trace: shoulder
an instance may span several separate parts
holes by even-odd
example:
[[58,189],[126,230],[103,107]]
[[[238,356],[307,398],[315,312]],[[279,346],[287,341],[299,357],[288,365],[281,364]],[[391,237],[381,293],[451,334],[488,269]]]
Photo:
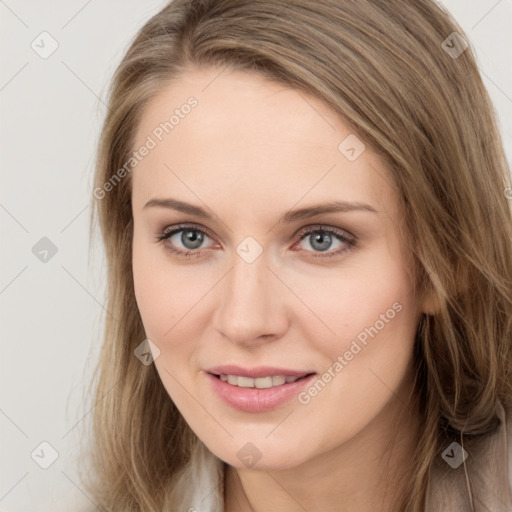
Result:
[[[444,459],[436,459],[431,474],[427,496],[426,511],[431,512],[450,512],[456,510],[472,510],[472,496],[480,505],[479,510],[487,510],[495,512],[512,512],[512,415],[510,410],[506,415],[504,409],[500,404],[498,408],[499,426],[492,434],[470,440],[458,446],[465,454],[465,463],[456,467],[452,466],[452,470],[446,468]],[[468,493],[468,484],[472,492]]]

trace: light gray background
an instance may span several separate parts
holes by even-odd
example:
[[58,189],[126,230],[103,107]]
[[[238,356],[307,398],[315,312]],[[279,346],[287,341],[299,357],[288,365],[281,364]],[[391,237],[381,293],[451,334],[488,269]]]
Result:
[[[65,512],[92,504],[82,490],[76,470],[80,427],[89,418],[93,404],[83,401],[84,390],[97,357],[102,331],[105,264],[99,243],[88,259],[89,201],[97,139],[105,109],[104,101],[109,80],[129,42],[144,22],[166,5],[166,1],[108,0],[58,0],[42,2],[14,0],[0,1],[0,27],[2,53],[0,71],[0,153],[1,171],[0,204],[1,247],[0,278],[0,321],[2,336],[0,367],[0,512]],[[465,30],[477,55],[481,71],[499,116],[508,158],[512,162],[512,0],[444,0],[444,4]],[[45,30],[58,42],[57,50],[44,60],[30,45]],[[58,252],[45,263],[36,258],[31,249],[43,237],[50,238]],[[39,445],[46,440],[58,453],[58,457],[48,469],[43,469],[30,457],[35,449],[42,463],[51,451]]]

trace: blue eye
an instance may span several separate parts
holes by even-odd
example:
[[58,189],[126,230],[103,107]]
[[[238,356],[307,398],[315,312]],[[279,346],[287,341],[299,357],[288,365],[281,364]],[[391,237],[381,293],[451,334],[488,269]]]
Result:
[[[338,256],[352,249],[356,243],[356,238],[338,229],[319,225],[300,232],[297,244],[308,238],[312,251],[306,250],[306,252],[311,252],[313,257],[319,257],[323,258],[327,257]],[[164,245],[171,253],[175,254],[179,257],[189,258],[201,256],[202,249],[206,249],[202,245],[206,239],[213,239],[208,232],[193,225],[179,225],[172,229],[167,228],[155,239],[159,242],[170,241]],[[330,249],[334,241],[338,241],[341,245],[341,249],[333,251],[328,249]],[[183,248],[177,247],[177,243],[181,244]],[[171,239],[177,235],[176,240]]]
[[178,237],[179,241],[183,245],[185,249],[175,248],[175,241],[171,244],[166,244],[166,248],[175,254],[186,257],[194,257],[199,255],[199,246],[204,242],[205,237],[210,238],[204,230],[191,226],[179,226],[169,231],[167,229],[156,239],[161,242],[168,240],[171,241],[172,237],[180,233],[182,235]]
[[[306,239],[309,241],[309,245],[314,249],[313,257],[327,257],[336,256],[352,249],[355,245],[356,239],[337,229],[322,226],[320,227],[311,228],[301,233],[300,242]],[[334,240],[340,242],[342,248],[339,250],[326,252],[331,248]],[[326,254],[320,254],[324,252]]]

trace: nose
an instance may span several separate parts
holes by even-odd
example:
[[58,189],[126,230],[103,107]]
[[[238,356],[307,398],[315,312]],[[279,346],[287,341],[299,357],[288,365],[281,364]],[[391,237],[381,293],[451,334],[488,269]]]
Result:
[[224,336],[233,342],[247,347],[258,346],[263,343],[275,340],[283,336],[288,327],[288,321],[284,299],[286,291],[283,285],[268,266],[267,260],[262,255],[250,264],[236,255],[233,266],[224,279],[219,283],[220,291],[219,301],[212,318],[213,327]]

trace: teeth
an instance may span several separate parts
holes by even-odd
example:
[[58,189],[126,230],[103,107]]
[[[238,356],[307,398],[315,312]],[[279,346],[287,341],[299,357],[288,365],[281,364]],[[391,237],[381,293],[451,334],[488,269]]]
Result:
[[285,377],[281,376],[275,376],[273,377],[272,378],[272,385],[274,386],[278,386],[284,384],[286,381]]
[[255,385],[255,380],[261,380],[259,379],[253,379],[253,378],[238,376],[240,377],[235,377],[238,381],[238,386],[241,387],[254,387]]
[[297,376],[292,377],[278,376],[270,376],[258,378],[252,378],[243,376],[229,375],[225,375],[221,374],[220,377],[221,380],[235,386],[250,388],[264,389],[282,385],[286,383],[291,383],[296,381],[302,377]]

